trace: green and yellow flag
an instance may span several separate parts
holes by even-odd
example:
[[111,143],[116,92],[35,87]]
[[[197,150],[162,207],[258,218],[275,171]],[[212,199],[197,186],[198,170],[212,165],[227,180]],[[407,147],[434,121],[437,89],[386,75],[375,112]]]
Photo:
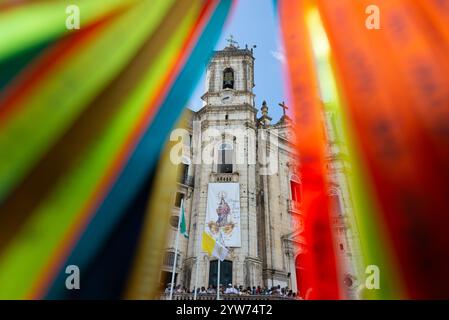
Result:
[[180,211],[180,219],[181,217],[180,227],[179,229],[181,233],[185,238],[189,238],[188,235],[186,225],[185,214],[184,205],[182,202],[181,206]]

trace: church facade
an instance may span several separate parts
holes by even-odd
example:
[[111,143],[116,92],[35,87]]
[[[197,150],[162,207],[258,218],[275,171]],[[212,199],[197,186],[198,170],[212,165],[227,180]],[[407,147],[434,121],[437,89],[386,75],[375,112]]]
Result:
[[[303,296],[306,292],[301,292],[301,256],[308,248],[302,236],[301,179],[299,172],[300,160],[292,143],[292,124],[285,112],[286,106],[282,103],[284,114],[279,121],[273,122],[268,113],[269,107],[265,101],[261,107],[261,116],[258,117],[253,90],[255,58],[252,49],[240,48],[231,42],[229,46],[220,51],[216,51],[207,69],[203,107],[197,112],[188,110],[184,128],[183,153],[177,192],[174,196],[170,230],[160,280],[169,282],[176,254],[176,283],[191,290],[195,285],[207,287],[217,283],[217,259],[204,253],[201,248],[201,238],[204,230],[228,247],[229,254],[220,265],[220,284],[233,285],[270,287],[275,286],[288,287]],[[333,137],[331,115],[325,114],[323,118],[329,128],[329,175],[332,188],[329,192],[333,205],[335,231],[339,238],[338,251],[345,265],[345,286],[351,291],[359,281],[355,267],[358,250],[354,244],[357,234],[354,228],[352,209],[344,177],[349,169],[341,155],[344,151]],[[175,241],[181,203],[183,203],[187,226],[188,238],[180,236],[178,249],[175,253]]]

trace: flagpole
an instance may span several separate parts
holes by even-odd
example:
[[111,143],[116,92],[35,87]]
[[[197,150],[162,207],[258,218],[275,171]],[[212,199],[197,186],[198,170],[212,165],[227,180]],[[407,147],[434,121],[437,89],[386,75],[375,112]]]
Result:
[[175,249],[175,253],[174,262],[172,270],[171,287],[169,300],[172,300],[173,295],[174,281],[176,269],[177,259],[178,246],[179,240],[180,226],[182,218],[182,217],[183,197],[181,200],[180,208],[180,212],[178,221],[178,225],[176,234]]
[[198,277],[199,261],[200,252],[198,252],[198,255],[196,259],[196,265],[195,278],[194,295],[194,300],[196,300],[197,296],[197,291]]
[[217,279],[217,300],[220,300],[220,260],[221,262],[220,258],[218,258],[218,262]]
[[[219,290],[220,282],[220,269],[221,257],[219,257],[218,260],[218,273],[217,280],[218,284],[217,289],[217,300],[220,300]],[[226,248],[225,244],[224,243],[221,231],[221,229],[219,229],[219,240],[218,240],[220,244]]]
[[[201,243],[202,239],[202,235],[200,238],[200,242],[198,242],[197,246],[197,252],[196,265],[195,276],[194,295],[194,300],[198,299],[197,298],[198,277],[198,273],[199,267],[200,259],[202,252]],[[201,230],[200,228],[199,230]]]

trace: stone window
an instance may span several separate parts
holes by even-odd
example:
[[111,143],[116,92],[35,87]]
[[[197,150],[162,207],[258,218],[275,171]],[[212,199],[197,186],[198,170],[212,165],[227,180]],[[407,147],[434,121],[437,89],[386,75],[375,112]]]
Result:
[[342,209],[340,201],[340,198],[338,194],[335,193],[330,195],[330,207],[331,211],[335,216],[339,216],[342,215]]
[[178,171],[178,182],[183,184],[187,184],[188,176],[188,171],[189,167],[187,164],[183,163],[179,164],[177,169]]
[[232,173],[233,171],[233,145],[230,143],[222,143],[218,148],[218,153],[219,151],[218,158],[218,173]]
[[170,219],[170,224],[172,227],[177,228],[178,226],[179,220],[179,216],[175,215],[172,215]]
[[176,194],[175,203],[175,207],[178,207],[179,208],[181,204],[181,201],[184,197],[185,196],[184,193],[178,192]]
[[292,180],[290,181],[291,189],[292,201],[299,203],[301,202],[301,185],[299,182]]

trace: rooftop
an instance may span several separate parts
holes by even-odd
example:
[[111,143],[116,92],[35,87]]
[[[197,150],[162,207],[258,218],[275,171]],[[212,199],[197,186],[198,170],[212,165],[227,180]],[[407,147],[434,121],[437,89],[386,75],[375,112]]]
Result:
[[247,47],[249,46],[245,44],[245,48],[241,49],[237,41],[236,42],[231,34],[230,37],[226,40],[228,41],[228,45],[222,50],[214,51],[214,55],[217,56],[241,55],[248,55],[254,58],[253,53],[253,49],[257,46],[253,46],[252,48]]

